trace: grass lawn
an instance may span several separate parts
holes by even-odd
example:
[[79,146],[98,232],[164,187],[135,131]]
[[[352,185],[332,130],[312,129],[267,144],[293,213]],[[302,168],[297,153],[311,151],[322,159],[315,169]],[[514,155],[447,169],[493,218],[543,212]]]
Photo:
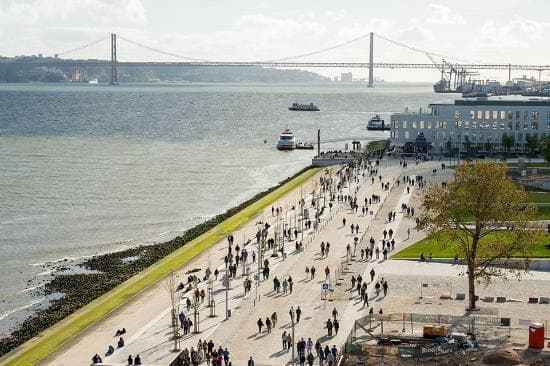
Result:
[[72,339],[85,329],[98,321],[112,311],[122,305],[145,289],[161,280],[171,271],[179,267],[222,238],[265,208],[296,187],[305,182],[321,169],[315,168],[309,170],[255,202],[205,233],[175,251],[145,270],[136,275],[107,293],[25,343],[8,356],[0,359],[0,365],[32,365],[37,363],[61,345]]
[[[528,168],[546,167],[550,167],[550,166],[548,163],[544,162],[533,162],[531,163],[527,163],[524,165]],[[507,166],[510,167],[517,167],[518,165],[518,163],[507,163]]]
[[[427,237],[408,247],[396,253],[392,257],[393,259],[408,258],[413,258],[418,259],[423,252],[426,258],[431,253],[432,253],[433,258],[454,258],[455,254],[455,250],[450,246],[443,246],[440,243],[444,240],[443,234],[436,233]],[[541,238],[532,249],[530,255],[533,258],[550,258],[550,249],[547,249],[543,246],[550,241],[550,235],[543,235]],[[438,243],[438,237],[440,238]]]
[[374,151],[384,149],[387,145],[387,140],[378,140],[376,141],[372,141],[367,144],[367,149],[370,151]]
[[528,193],[528,197],[527,201],[529,202],[538,203],[550,203],[550,192],[533,191],[529,191]]

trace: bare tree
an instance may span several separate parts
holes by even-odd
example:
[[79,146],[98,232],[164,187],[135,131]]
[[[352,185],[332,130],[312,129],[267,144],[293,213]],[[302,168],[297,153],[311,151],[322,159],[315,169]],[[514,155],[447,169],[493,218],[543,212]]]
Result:
[[177,282],[175,271],[171,271],[168,275],[166,279],[165,286],[170,296],[171,306],[171,318],[172,334],[174,342],[174,352],[179,351],[179,336],[180,328],[178,322],[178,298],[176,290]]

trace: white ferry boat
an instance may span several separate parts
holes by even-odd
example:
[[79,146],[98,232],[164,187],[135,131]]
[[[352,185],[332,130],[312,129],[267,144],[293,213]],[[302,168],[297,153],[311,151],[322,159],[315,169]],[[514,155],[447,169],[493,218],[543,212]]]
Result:
[[292,150],[296,148],[296,142],[295,137],[293,133],[290,129],[286,128],[281,134],[278,141],[276,146],[278,150]]
[[376,115],[376,116],[370,119],[367,125],[367,130],[390,130],[390,126],[385,124],[385,120],[381,119],[379,115]]

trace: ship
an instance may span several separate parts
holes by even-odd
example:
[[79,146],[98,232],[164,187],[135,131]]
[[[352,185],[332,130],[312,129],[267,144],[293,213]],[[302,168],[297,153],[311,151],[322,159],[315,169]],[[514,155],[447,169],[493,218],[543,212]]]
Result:
[[390,126],[385,124],[385,120],[381,119],[379,115],[377,115],[372,118],[369,121],[367,125],[367,130],[382,130],[382,131],[386,130],[390,130]]
[[288,106],[289,110],[296,111],[320,111],[319,107],[312,103],[308,104],[300,104],[295,102],[295,103],[291,104],[293,105],[289,107]]
[[296,142],[295,137],[291,130],[287,128],[281,134],[278,141],[276,146],[278,150],[294,150],[296,147]]
[[298,150],[312,150],[314,149],[314,145],[310,143],[304,142],[298,142],[295,148]]

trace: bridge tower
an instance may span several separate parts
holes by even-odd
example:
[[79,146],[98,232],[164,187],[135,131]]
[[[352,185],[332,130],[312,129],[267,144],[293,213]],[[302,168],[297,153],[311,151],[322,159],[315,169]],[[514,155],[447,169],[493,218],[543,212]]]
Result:
[[116,34],[112,33],[111,36],[111,80],[109,84],[114,85],[118,84],[117,73],[117,61],[116,38]]
[[374,79],[373,70],[373,32],[370,32],[370,45],[369,64],[369,76],[368,87],[373,87],[373,77]]

